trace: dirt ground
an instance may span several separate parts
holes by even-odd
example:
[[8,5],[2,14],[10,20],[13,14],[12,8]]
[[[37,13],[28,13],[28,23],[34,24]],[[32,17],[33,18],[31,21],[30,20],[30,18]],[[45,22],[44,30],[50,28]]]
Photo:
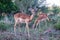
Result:
[[6,32],[0,32],[0,40],[60,40],[60,30],[56,31],[58,30],[53,30],[49,32],[43,33],[44,32],[40,32],[37,30],[33,31],[30,31],[30,37],[27,36],[27,33],[23,32],[18,33],[17,32],[16,37],[13,32],[9,32],[5,31]]

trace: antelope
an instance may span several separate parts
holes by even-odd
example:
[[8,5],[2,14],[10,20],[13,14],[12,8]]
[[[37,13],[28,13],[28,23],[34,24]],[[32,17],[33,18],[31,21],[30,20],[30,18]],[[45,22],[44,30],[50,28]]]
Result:
[[26,23],[26,27],[28,34],[28,36],[30,36],[29,31],[29,25],[28,27],[29,21],[30,23],[33,18],[35,14],[35,10],[32,8],[28,9],[31,11],[32,15],[31,16],[21,12],[16,13],[14,16],[15,23],[14,26],[14,31],[16,36],[16,26],[17,24],[21,25],[18,23]]
[[40,12],[40,14],[38,14],[38,17],[35,21],[33,25],[33,28],[35,28],[35,24],[37,29],[38,24],[42,21],[48,20],[49,21],[48,15],[44,13]]

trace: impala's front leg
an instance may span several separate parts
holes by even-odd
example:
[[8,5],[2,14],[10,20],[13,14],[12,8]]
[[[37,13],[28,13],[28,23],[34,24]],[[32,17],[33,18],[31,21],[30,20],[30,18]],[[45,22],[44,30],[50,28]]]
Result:
[[16,27],[17,23],[15,21],[14,27],[14,31],[16,37]]
[[26,27],[28,34],[29,38],[30,37],[29,30],[28,22],[26,22]]
[[38,26],[38,24],[40,28],[39,22],[40,24],[40,20],[38,20],[37,24],[36,22],[36,26],[35,30],[36,30]]
[[36,19],[33,25],[33,30],[35,28],[36,24],[38,21],[37,19]]
[[35,22],[32,27],[33,27],[34,30],[36,23],[37,22]]

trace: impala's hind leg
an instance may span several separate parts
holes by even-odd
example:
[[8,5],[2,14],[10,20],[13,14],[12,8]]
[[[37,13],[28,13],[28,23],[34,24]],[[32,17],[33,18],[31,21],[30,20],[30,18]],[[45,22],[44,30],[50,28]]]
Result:
[[21,25],[21,23],[19,21],[18,26],[19,24],[18,29],[20,33],[21,31],[20,23]]

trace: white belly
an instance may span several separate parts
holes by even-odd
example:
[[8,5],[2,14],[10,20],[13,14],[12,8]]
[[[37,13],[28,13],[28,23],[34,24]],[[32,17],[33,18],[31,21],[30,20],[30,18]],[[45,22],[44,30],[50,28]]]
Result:
[[23,23],[25,23],[25,19],[19,18],[18,17],[18,22]]
[[47,18],[43,18],[43,19],[40,20],[42,21],[47,20],[45,19]]

